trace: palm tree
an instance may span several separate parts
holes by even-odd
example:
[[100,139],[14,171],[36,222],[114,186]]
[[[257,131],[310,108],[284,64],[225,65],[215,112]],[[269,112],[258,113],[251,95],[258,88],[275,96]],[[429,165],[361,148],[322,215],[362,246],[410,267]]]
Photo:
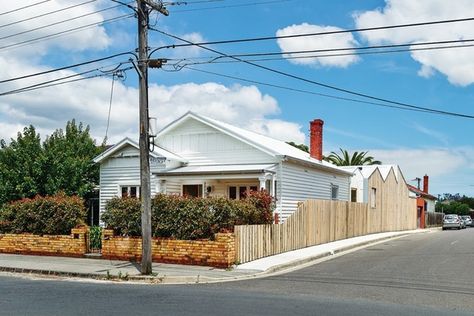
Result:
[[378,165],[382,164],[380,161],[376,160],[372,156],[368,156],[368,151],[364,152],[354,152],[351,157],[348,151],[340,148],[342,156],[335,152],[331,152],[330,155],[323,158],[324,160],[332,163],[338,166],[346,166],[369,165]]

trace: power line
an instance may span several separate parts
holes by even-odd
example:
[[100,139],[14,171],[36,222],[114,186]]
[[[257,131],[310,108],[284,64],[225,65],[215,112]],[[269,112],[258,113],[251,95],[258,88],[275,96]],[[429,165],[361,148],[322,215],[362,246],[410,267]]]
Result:
[[46,16],[65,11],[81,6],[97,1],[98,0],[89,0],[87,1],[73,5],[63,8],[48,12],[34,16],[20,20],[1,25],[0,24],[0,28],[1,28],[13,25],[24,22],[33,20],[42,17]]
[[[25,34],[57,25],[65,23],[72,21],[89,16],[102,12],[116,8],[120,6],[121,5],[117,5],[115,6],[114,6],[95,11],[84,14],[74,17],[59,21],[48,24],[31,29],[16,33],[0,37],[0,41],[1,40]],[[97,1],[98,0],[94,0],[83,3],[84,4],[95,1]]]
[[[355,95],[361,97],[383,102],[393,104],[400,106],[422,110],[430,111],[452,116],[468,118],[473,119],[474,116],[465,114],[445,111],[427,108],[406,103],[400,102],[378,97],[363,93],[352,91],[348,89],[338,87],[302,77],[288,73],[275,69],[251,62],[243,60],[239,58],[230,56],[226,54],[216,50],[203,46],[199,44],[194,44],[194,45],[217,54],[231,58],[261,69],[274,73],[297,80],[330,89],[349,94]],[[162,34],[172,38],[177,39],[189,44],[193,44],[192,42],[174,35],[170,34],[166,32],[155,29],[157,31]]]
[[197,0],[195,1],[185,1],[186,4],[199,4],[204,3],[219,2],[223,2],[227,0]]
[[419,112],[435,114],[441,114],[428,110],[415,109],[399,106],[386,104],[368,101],[357,99],[349,98],[333,95],[321,93],[307,90],[294,88],[286,86],[274,84],[266,83],[250,79],[234,76],[213,72],[186,66],[184,68],[199,72],[200,72],[230,79],[238,80],[244,82],[276,88],[301,93],[314,95],[340,100],[365,104],[374,105],[382,107],[393,108],[402,110]]
[[25,9],[35,6],[51,1],[52,0],[42,0],[44,1],[39,1],[39,2],[24,6],[19,8],[4,12],[0,13],[0,16],[15,12]]
[[77,67],[85,65],[102,61],[129,54],[133,55],[136,57],[134,53],[130,52],[121,52],[123,53],[119,53],[112,55],[96,59],[83,62],[70,65],[57,68],[44,71],[26,75],[16,77],[2,80],[1,79],[0,84],[23,79],[34,77],[59,71]]
[[[91,73],[96,71],[109,66],[105,66],[100,68],[90,70],[82,72],[83,73],[74,74],[51,80],[16,89],[0,93],[0,96],[3,96],[15,94],[31,91],[49,87],[51,87],[68,83],[80,81],[93,78],[106,76],[110,76],[110,71],[108,72],[80,78],[65,81],[63,80],[85,75],[83,74]],[[132,67],[125,68],[119,70],[121,71],[127,71],[134,68]],[[117,72],[117,69],[113,70]]]
[[62,77],[34,84],[24,87],[0,93],[0,96],[11,95],[9,94],[14,94],[24,91],[22,90],[27,90],[33,88],[39,87],[43,85],[52,83],[64,80],[64,79],[68,79],[79,76],[98,71],[103,68],[105,68],[105,65],[104,67],[92,69],[79,73],[77,73]]
[[[424,26],[430,25],[443,24],[456,23],[461,22],[474,21],[474,16],[469,18],[454,19],[446,20],[442,20],[423,22],[416,23],[402,24],[382,26],[354,29],[342,30],[338,30],[321,32],[307,33],[303,33],[287,35],[275,36],[259,37],[247,38],[202,42],[170,45],[170,47],[183,47],[205,45],[210,45],[225,44],[238,43],[260,41],[283,39],[290,38],[309,37],[316,36],[331,35],[345,33],[362,32],[389,29]],[[159,30],[152,28],[149,29],[160,32]]]
[[100,22],[94,23],[89,24],[55,33],[39,37],[8,45],[0,47],[0,50],[5,50],[11,48],[17,47],[21,47],[26,45],[44,40],[47,40],[58,37],[68,34],[73,33],[87,29],[106,24],[115,22],[132,17],[134,17],[134,14],[128,14],[120,16],[104,20]]
[[[173,13],[180,13],[198,11],[212,10],[219,9],[233,8],[240,7],[254,6],[258,5],[269,4],[286,2],[291,1],[295,1],[293,0],[269,0],[267,1],[256,2],[237,4],[228,5],[209,7],[202,8],[188,9],[181,9],[170,11]],[[193,3],[188,3],[191,4],[195,4]]]
[[[468,45],[462,45],[440,46],[421,48],[411,48],[391,50],[380,50],[370,51],[341,53],[331,54],[296,56],[288,56],[268,58],[250,59],[245,59],[245,61],[255,62],[268,61],[282,60],[305,59],[339,57],[347,56],[370,55],[383,54],[407,52],[436,50],[460,48],[467,48],[474,47],[473,43]],[[222,56],[217,57],[198,57],[194,59],[201,59],[205,58],[211,60],[200,62],[194,62],[186,63],[185,65],[214,64],[233,63],[238,63],[242,61],[228,60],[221,61],[220,58],[229,58]],[[312,51],[295,51],[293,52],[284,52],[276,53],[279,55],[306,54]],[[258,56],[267,56],[266,53],[258,53],[256,54],[233,54],[228,56],[237,57],[242,57],[255,55]],[[180,62],[193,58],[183,58],[178,60],[177,67]],[[274,53],[268,53],[269,56],[277,55]],[[180,65],[179,67],[183,67],[184,65]]]
[[[421,42],[411,43],[393,44],[385,45],[363,46],[335,48],[316,49],[310,50],[285,51],[275,52],[244,53],[240,54],[232,54],[232,56],[237,57],[256,57],[263,56],[286,55],[295,54],[318,53],[329,52],[346,51],[369,50],[392,48],[408,47],[417,46],[428,46],[433,45],[446,44],[465,43],[474,42],[474,39],[460,39],[458,40],[449,40],[437,41]],[[214,57],[195,57],[195,59],[207,59],[214,58],[219,59],[224,57],[222,56],[217,57],[213,56]],[[439,49],[443,47],[450,48],[454,46],[439,46]],[[466,45],[460,46],[461,47],[465,46],[470,47]]]

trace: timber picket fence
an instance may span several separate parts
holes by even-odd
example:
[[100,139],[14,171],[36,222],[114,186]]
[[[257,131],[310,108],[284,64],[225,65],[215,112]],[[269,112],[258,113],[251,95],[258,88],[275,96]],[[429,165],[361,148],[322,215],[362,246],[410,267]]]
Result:
[[285,252],[334,241],[373,233],[398,230],[416,229],[416,201],[414,200],[405,207],[392,211],[372,208],[366,203],[360,203],[340,201],[320,200],[309,200],[299,204],[297,211],[282,224],[258,225],[243,225],[235,226],[236,246],[236,262],[242,263]]

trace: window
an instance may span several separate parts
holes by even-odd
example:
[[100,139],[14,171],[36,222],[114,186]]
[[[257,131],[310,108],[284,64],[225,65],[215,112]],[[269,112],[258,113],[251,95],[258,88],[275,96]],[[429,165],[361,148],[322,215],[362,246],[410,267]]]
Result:
[[245,198],[246,196],[247,187],[245,186],[240,186],[239,189],[239,199],[241,200]]
[[122,186],[121,189],[121,195],[122,197],[126,197],[139,198],[141,194],[140,186]]
[[371,208],[376,208],[376,188],[371,188],[371,197],[370,204]]
[[240,200],[245,198],[247,193],[247,191],[256,191],[258,190],[258,186],[245,186],[241,185],[243,186],[229,186],[229,192],[228,190],[229,195],[229,199],[238,199]]
[[339,186],[331,184],[331,199],[333,200],[337,200],[338,198],[338,192]]
[[235,186],[231,186],[230,188],[229,186],[229,198],[232,199],[236,199],[237,197],[237,188]]
[[351,188],[351,202],[357,202],[357,189],[355,188]]
[[183,196],[200,197],[202,197],[203,190],[203,186],[201,185],[183,185],[182,188]]

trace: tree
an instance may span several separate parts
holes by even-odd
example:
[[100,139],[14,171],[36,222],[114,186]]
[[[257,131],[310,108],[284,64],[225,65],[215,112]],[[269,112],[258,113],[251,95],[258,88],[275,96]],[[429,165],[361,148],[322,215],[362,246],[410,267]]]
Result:
[[329,156],[323,158],[324,160],[332,163],[338,166],[346,166],[369,165],[378,165],[383,164],[379,161],[375,160],[372,156],[368,156],[368,151],[364,152],[354,152],[351,156],[348,151],[340,148],[341,155],[335,152],[331,152]]
[[42,182],[44,172],[42,168],[41,162],[43,158],[40,136],[32,125],[24,128],[23,133],[19,132],[16,139],[12,139],[8,145],[3,138],[0,142],[0,205],[7,202],[27,197],[34,197],[35,195],[44,193],[44,189]]
[[99,179],[99,166],[93,163],[91,160],[101,152],[101,148],[96,146],[94,140],[90,137],[89,130],[89,126],[84,127],[82,123],[76,124],[74,119],[68,122],[64,133],[62,129],[58,129],[44,141],[44,158],[43,165],[46,177],[44,178],[45,194],[54,194],[60,191],[64,192],[68,195],[77,195],[84,197],[87,193],[91,192],[98,183]]
[[286,143],[301,150],[309,153],[309,147],[307,145],[303,144],[297,144],[293,142],[288,142]]
[[442,212],[446,214],[470,215],[470,209],[469,205],[460,202],[454,201],[449,202],[451,203],[437,203],[435,207],[436,208],[436,212]]
[[57,130],[41,144],[41,139],[33,126],[26,127],[22,133],[18,133],[17,137],[8,144],[3,140],[0,141],[0,206],[5,203],[27,197],[31,198],[37,195],[52,195],[62,191],[69,195],[77,195],[84,197],[89,194],[98,183],[99,179],[99,167],[93,164],[92,159],[104,149],[96,146],[89,133],[89,126],[84,127],[82,123],[76,124],[75,120],[67,122],[65,132],[61,129]]

